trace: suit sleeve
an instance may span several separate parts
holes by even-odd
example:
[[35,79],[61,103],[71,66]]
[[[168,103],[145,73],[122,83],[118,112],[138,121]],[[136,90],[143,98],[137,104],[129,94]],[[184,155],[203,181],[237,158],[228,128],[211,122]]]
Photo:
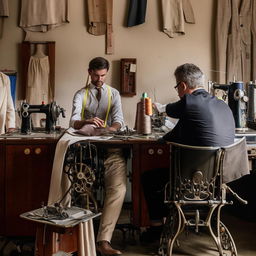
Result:
[[180,118],[184,111],[185,101],[185,97],[180,100],[174,103],[171,103],[166,106],[166,112],[168,116],[173,118],[180,119]]

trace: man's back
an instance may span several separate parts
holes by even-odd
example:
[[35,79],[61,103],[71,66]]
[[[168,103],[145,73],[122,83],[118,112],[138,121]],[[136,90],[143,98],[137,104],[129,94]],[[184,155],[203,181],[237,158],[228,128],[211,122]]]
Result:
[[210,95],[209,93],[202,89],[198,89],[191,94],[187,94],[179,101],[175,103],[167,105],[166,110],[167,114],[172,117],[179,118],[179,121],[173,130],[164,136],[164,140],[171,141],[189,145],[202,146],[226,146],[231,144],[234,142],[235,132],[235,125],[232,113],[230,109],[226,103]]

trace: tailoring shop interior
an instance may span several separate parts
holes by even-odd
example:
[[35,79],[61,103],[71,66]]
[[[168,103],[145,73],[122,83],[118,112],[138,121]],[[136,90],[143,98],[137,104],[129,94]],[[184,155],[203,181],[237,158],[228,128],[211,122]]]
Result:
[[[256,109],[255,101],[256,79],[256,0],[166,0],[158,1],[136,0],[75,0],[37,0],[0,0],[0,86],[4,93],[0,95],[1,124],[0,147],[0,255],[79,255],[96,256],[96,237],[100,222],[104,197],[104,159],[106,150],[114,146],[122,149],[125,154],[127,169],[127,189],[121,213],[112,235],[111,245],[124,255],[255,255],[256,247],[254,242],[256,209],[255,191]],[[188,190],[173,197],[174,190],[166,188],[165,202],[171,208],[158,241],[144,244],[140,236],[150,225],[147,206],[142,190],[141,176],[145,171],[155,168],[176,168],[178,163],[197,162],[192,148],[180,148],[176,145],[162,144],[157,140],[174,128],[177,120],[168,117],[164,111],[156,111],[151,107],[154,102],[160,110],[167,104],[180,100],[174,87],[176,83],[174,72],[176,67],[185,63],[193,63],[201,68],[205,76],[205,90],[222,100],[229,106],[234,117],[237,139],[246,145],[246,150],[236,152],[235,160],[248,159],[248,174],[226,184],[224,160],[228,150],[224,147],[216,149],[212,176],[199,195]],[[73,95],[88,83],[88,62],[99,55],[110,61],[110,68],[105,82],[120,91],[125,127],[120,133],[101,136],[67,134],[72,110]],[[173,181],[180,178],[178,167],[177,174],[170,182],[177,192],[181,188]],[[186,208],[192,201],[200,202],[198,208]],[[59,143],[64,135],[68,138],[64,144]],[[55,156],[57,146],[59,151],[58,162]],[[193,186],[199,185],[196,174]],[[174,160],[170,160],[170,147],[174,148],[171,153]],[[53,179],[55,174],[61,174],[61,178]],[[187,164],[181,164],[181,168],[188,169]],[[177,152],[184,152],[184,158]],[[65,202],[68,207],[60,206]]]

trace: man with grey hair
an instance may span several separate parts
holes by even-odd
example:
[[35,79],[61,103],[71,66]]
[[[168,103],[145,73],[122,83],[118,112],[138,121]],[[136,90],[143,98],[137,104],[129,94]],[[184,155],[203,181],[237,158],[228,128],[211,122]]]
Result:
[[199,146],[224,146],[232,144],[234,141],[234,135],[235,127],[233,115],[228,105],[223,101],[209,94],[204,88],[204,74],[196,65],[187,63],[177,67],[174,73],[177,83],[175,87],[181,100],[174,103],[171,103],[166,106],[166,112],[168,116],[179,119],[178,123],[172,131],[163,136],[163,140],[176,142],[184,144]]
[[[163,141],[170,141],[188,145],[199,146],[226,146],[234,143],[235,131],[235,125],[232,113],[228,105],[223,101],[216,98],[204,90],[204,75],[200,69],[195,64],[183,64],[177,68],[174,74],[176,79],[176,89],[181,100],[166,105],[166,112],[168,116],[179,119],[178,123],[170,132],[163,136]],[[142,182],[144,193],[148,208],[151,225],[147,232],[143,233],[141,237],[142,241],[149,242],[159,239],[161,231],[163,217],[169,212],[164,203],[164,197],[163,193],[165,184],[169,181],[169,169],[154,169],[143,173],[142,178]]]

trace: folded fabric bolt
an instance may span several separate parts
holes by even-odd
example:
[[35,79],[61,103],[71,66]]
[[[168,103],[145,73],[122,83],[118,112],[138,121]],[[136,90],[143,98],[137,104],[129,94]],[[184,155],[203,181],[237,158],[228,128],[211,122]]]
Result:
[[95,125],[91,124],[87,124],[83,126],[83,127],[76,131],[76,133],[88,136],[98,136],[104,133],[104,128],[100,128]]

